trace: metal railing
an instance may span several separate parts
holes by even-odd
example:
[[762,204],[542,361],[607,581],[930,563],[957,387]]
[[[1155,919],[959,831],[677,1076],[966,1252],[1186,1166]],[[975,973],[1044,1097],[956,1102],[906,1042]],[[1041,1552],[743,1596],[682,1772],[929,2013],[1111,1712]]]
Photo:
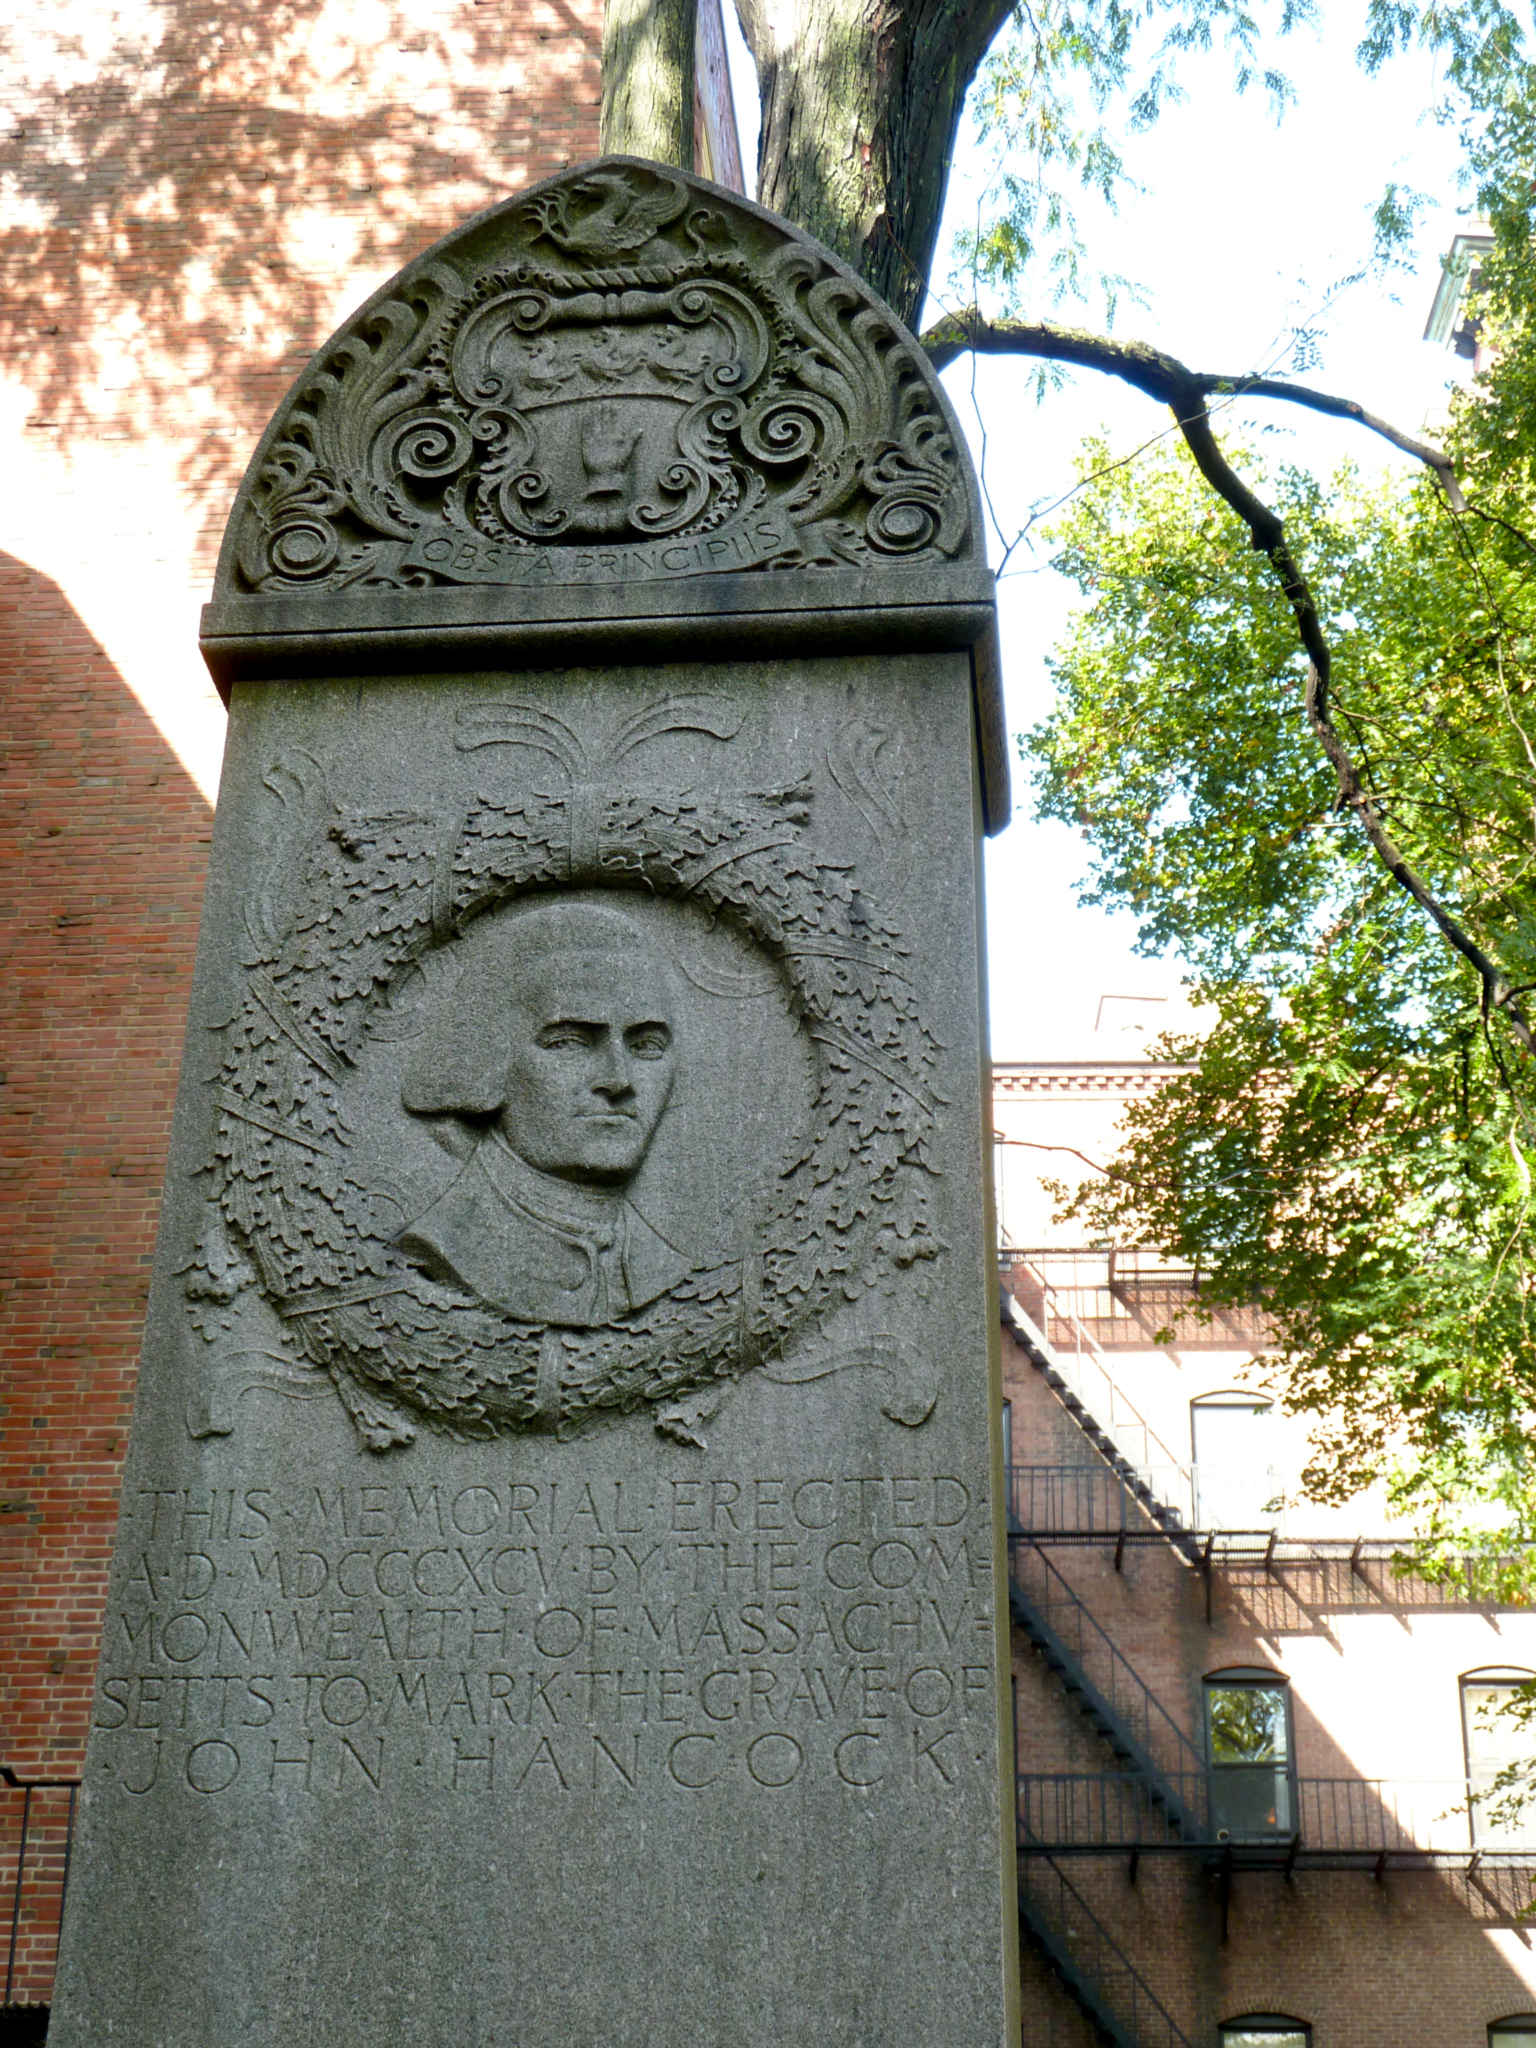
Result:
[[[1206,1812],[1208,1829],[1194,1840],[1182,1835],[1146,1797],[1146,1781],[1139,1773],[1021,1773],[1017,1780],[1018,1836],[1021,1851],[1042,1854],[1227,1850],[1249,1860],[1266,1853],[1301,1864],[1347,1861],[1363,1866],[1384,1859],[1464,1866],[1476,1860],[1518,1862],[1536,1874],[1536,1814],[1521,1832],[1499,1830],[1480,1842],[1472,1820],[1464,1779],[1389,1780],[1291,1777],[1282,1766],[1253,1766],[1253,1782],[1227,1797],[1221,1782],[1224,1772],[1170,1774],[1170,1784],[1188,1810]],[[1223,1828],[1236,1815],[1241,1824]]]
[[1019,1859],[1019,1913],[1025,1929],[1056,1966],[1072,1996],[1104,2036],[1122,2048],[1194,2048],[1190,2040],[1063,1871],[1042,1851]]
[[1138,1673],[1050,1559],[1030,1540],[1016,1537],[1009,1545],[1010,1579],[1030,1616],[1048,1632],[1047,1655],[1054,1649],[1064,1662],[1063,1678],[1069,1687],[1083,1679],[1107,1706],[1119,1730],[1124,1731],[1165,1782],[1159,1791],[1189,1783],[1196,1792],[1196,1803],[1189,1808],[1198,1828],[1204,1828],[1206,1770],[1203,1754]]
[[1044,1541],[1068,1544],[1121,1544],[1168,1541],[1168,1532],[1151,1517],[1145,1500],[1123,1473],[1108,1464],[1011,1465],[1006,1470],[1009,1531]]
[[1103,1432],[1111,1449],[1159,1505],[1177,1515],[1187,1529],[1194,1526],[1194,1483],[1191,1469],[1158,1434],[1118,1383],[1095,1340],[1074,1317],[1051,1317],[1052,1324],[1065,1325],[1071,1343],[1051,1342],[1037,1321],[1011,1299],[1008,1305],[1019,1336],[1046,1372],[1060,1378],[1062,1396],[1076,1402],[1083,1415]]
[[14,1796],[0,1804],[0,1849],[8,1856],[12,1879],[3,2006],[48,2002],[51,1993],[64,1899],[68,1884],[71,1843],[79,1778],[25,1778],[7,1766],[0,1766],[0,1783]]
[[1503,1606],[1502,1560],[1469,1557],[1455,1576],[1424,1577],[1416,1567],[1420,1541],[1411,1534],[1375,1537],[1290,1536],[1277,1529],[1236,1531],[1171,1529],[1155,1520],[1155,1506],[1118,1467],[1105,1463],[1009,1465],[1006,1469],[1008,1533],[1057,1547],[1124,1547],[1170,1542],[1208,1576],[1215,1571],[1238,1582],[1311,1572],[1320,1589],[1305,1596],[1332,1607],[1386,1604],[1415,1611]]
[[[1018,1839],[1020,1851],[1046,1853],[1179,1849],[1192,1846],[1162,1807],[1148,1801],[1145,1778],[1134,1772],[1055,1774],[1021,1773],[1016,1780]],[[1203,1812],[1205,1795],[1204,1772],[1176,1773],[1170,1781],[1189,1811]],[[1194,1837],[1193,1846],[1205,1846],[1209,1831]]]
[[1263,1348],[1270,1336],[1262,1305],[1250,1304],[1203,1311],[1199,1268],[1146,1247],[1007,1247],[1000,1249],[1001,1266],[1023,1298],[1022,1305],[1042,1323],[1054,1341],[1065,1341],[1054,1326],[1056,1318],[1076,1320],[1101,1342],[1119,1348],[1145,1349],[1164,1331],[1182,1345]]
[[[1371,1780],[1348,1778],[1303,1778],[1296,1781],[1298,1831],[1303,1847],[1317,1852],[1403,1855],[1410,1853],[1461,1859],[1478,1850],[1465,1779]],[[1536,1852],[1536,1818],[1534,1814],[1522,1837],[1526,1853]],[[1516,1849],[1521,1844],[1500,1835],[1497,1852]],[[1483,1846],[1491,1854],[1495,1845],[1491,1842]]]
[[1012,1465],[1006,1471],[1008,1525],[1011,1531],[1032,1536],[1086,1540],[1118,1538],[1131,1524],[1126,1481],[1119,1473],[1104,1465]]

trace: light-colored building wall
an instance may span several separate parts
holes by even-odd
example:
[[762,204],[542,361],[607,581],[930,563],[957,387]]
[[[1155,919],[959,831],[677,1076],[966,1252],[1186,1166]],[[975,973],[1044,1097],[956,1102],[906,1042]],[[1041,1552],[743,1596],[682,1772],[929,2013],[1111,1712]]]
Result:
[[[1178,1070],[1154,1059],[994,1066],[992,1099],[995,1171],[1004,1284],[1026,1315],[1048,1318],[1046,1333],[1068,1368],[1088,1387],[1100,1386],[1106,1358],[1125,1411],[1145,1420],[1150,1439],[1128,1422],[1125,1440],[1165,1497],[1193,1527],[1220,1521],[1276,1528],[1287,1538],[1391,1537],[1411,1533],[1389,1506],[1385,1477],[1343,1504],[1313,1499],[1303,1483],[1312,1437],[1307,1418],[1286,1413],[1260,1306],[1201,1319],[1197,1273],[1142,1247],[1093,1248],[1082,1220],[1061,1218],[1064,1192],[1098,1176],[1114,1156],[1125,1111]],[[1253,1478],[1239,1486],[1207,1457],[1202,1489],[1196,1407],[1242,1403],[1246,1399],[1273,1403],[1252,1437]],[[1206,1441],[1226,1447],[1233,1438],[1215,1433],[1221,1417],[1205,1417]]]

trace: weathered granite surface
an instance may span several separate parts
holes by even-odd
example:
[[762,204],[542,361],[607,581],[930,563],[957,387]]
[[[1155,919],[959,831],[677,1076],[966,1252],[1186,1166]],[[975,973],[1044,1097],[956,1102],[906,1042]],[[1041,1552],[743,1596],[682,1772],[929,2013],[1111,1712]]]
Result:
[[273,423],[234,510],[204,644],[231,697],[231,726],[51,2038],[67,2048],[421,2044],[995,2044],[1016,2037],[1006,1655],[979,1011],[979,834],[1007,813],[974,489],[941,396],[907,337],[832,260],[770,217],[695,181],[614,159],[487,214],[408,270],[319,355]]

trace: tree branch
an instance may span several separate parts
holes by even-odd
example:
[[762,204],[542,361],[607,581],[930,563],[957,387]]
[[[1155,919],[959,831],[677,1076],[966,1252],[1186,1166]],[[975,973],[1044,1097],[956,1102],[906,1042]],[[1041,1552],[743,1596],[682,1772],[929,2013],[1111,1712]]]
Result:
[[1111,1183],[1117,1183],[1139,1195],[1144,1185],[1117,1164],[1097,1161],[1075,1146],[994,1136],[994,1144],[1014,1148],[1066,1154],[1076,1158],[1104,1180]]
[[1217,444],[1203,400],[1197,413],[1178,422],[1196,462],[1210,484],[1248,526],[1253,547],[1265,554],[1281,583],[1310,663],[1303,697],[1308,719],[1335,772],[1341,800],[1355,814],[1373,849],[1391,877],[1426,911],[1449,945],[1472,966],[1480,981],[1484,1018],[1501,1011],[1524,1052],[1536,1053],[1536,1035],[1515,993],[1493,961],[1424,882],[1392,838],[1329,714],[1331,655],[1309,587],[1290,552],[1282,521],[1250,491],[1229,465]]
[[1395,881],[1428,913],[1450,945],[1468,961],[1480,978],[1483,1016],[1502,1011],[1517,1042],[1527,1054],[1536,1052],[1536,1035],[1519,999],[1525,991],[1509,986],[1493,961],[1424,884],[1388,833],[1374,799],[1363,787],[1352,760],[1328,714],[1328,667],[1312,660],[1303,696],[1308,719],[1334,769],[1342,799],[1358,818],[1374,850]]
[[1253,548],[1268,559],[1286,596],[1309,667],[1303,696],[1307,718],[1335,773],[1342,804],[1356,816],[1373,851],[1396,883],[1427,913],[1447,943],[1471,965],[1479,979],[1483,1020],[1501,1013],[1525,1053],[1536,1053],[1536,1034],[1519,998],[1491,958],[1425,883],[1392,838],[1330,714],[1331,655],[1312,594],[1289,548],[1282,519],[1250,490],[1222,453],[1210,420],[1206,397],[1250,389],[1360,421],[1432,468],[1454,511],[1466,506],[1448,458],[1439,450],[1398,433],[1358,406],[1275,380],[1216,377],[1194,373],[1174,357],[1143,343],[1125,343],[1045,323],[987,322],[969,308],[940,322],[921,339],[939,369],[968,349],[1070,362],[1115,375],[1170,407],[1201,475],[1247,526]]
[[1449,456],[1434,445],[1402,432],[1358,403],[1279,378],[1195,372],[1167,353],[1143,342],[1124,342],[1047,322],[984,319],[976,309],[970,308],[946,315],[920,338],[935,367],[941,370],[963,353],[1008,354],[1075,364],[1116,376],[1183,416],[1211,398],[1251,396],[1282,401],[1363,426],[1430,469],[1454,511],[1465,511],[1467,506]]

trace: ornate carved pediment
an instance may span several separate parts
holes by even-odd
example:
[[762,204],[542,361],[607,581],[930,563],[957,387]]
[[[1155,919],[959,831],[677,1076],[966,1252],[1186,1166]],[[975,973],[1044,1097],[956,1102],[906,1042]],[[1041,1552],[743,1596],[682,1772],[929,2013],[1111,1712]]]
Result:
[[794,569],[980,565],[981,545],[969,470],[949,411],[925,356],[880,300],[820,247],[759,208],[691,176],[616,157],[563,174],[475,220],[406,268],[318,354],[276,417],[244,481],[220,560],[218,598],[285,597],[352,590],[631,583]]

